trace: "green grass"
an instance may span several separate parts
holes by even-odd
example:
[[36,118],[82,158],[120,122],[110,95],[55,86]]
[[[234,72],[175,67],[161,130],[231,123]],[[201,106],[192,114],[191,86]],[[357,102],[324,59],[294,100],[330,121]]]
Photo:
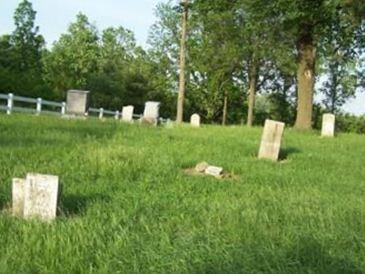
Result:
[[[96,120],[82,121],[45,117],[0,115],[0,209],[4,209],[0,216],[0,273],[365,273],[365,136],[341,134],[334,139],[321,139],[316,132],[301,133],[286,129],[283,147],[284,161],[277,163],[256,159],[262,128],[247,129],[243,127],[165,128],[152,128],[135,125],[125,125],[112,120],[104,122]],[[34,172],[59,175],[63,187],[58,221],[49,224],[13,218],[5,211],[11,201],[11,177],[24,177],[27,172]],[[204,160],[237,175],[237,180],[218,180],[208,177],[196,177],[185,175],[182,170]]]

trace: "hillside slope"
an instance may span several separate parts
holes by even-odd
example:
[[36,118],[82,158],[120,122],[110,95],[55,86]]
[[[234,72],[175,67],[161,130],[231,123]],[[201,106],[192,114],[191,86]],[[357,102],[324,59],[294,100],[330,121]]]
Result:
[[[285,133],[281,163],[256,160],[262,129],[237,127],[171,128],[155,128],[122,124],[112,120],[103,122],[97,120],[73,121],[50,117],[14,116],[0,115],[0,231],[0,273],[255,273],[365,273],[365,135],[340,135],[333,139],[321,139],[317,133],[299,133],[289,129]],[[59,217],[53,224],[27,222],[10,217],[6,211],[11,199],[11,177],[23,177],[29,171],[59,175],[62,185],[62,194]],[[226,180],[184,174],[183,169],[202,161],[221,166],[235,175],[234,179]]]

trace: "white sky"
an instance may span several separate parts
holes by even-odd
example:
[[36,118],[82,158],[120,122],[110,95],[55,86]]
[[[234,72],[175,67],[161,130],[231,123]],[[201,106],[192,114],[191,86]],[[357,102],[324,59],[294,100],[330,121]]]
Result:
[[[40,27],[40,32],[45,38],[49,47],[63,33],[67,30],[68,25],[72,22],[80,11],[87,15],[89,19],[92,23],[96,24],[99,30],[111,26],[122,26],[131,30],[135,33],[138,44],[145,47],[147,39],[149,28],[155,21],[154,13],[154,9],[158,2],[165,2],[168,0],[31,0],[34,8],[37,12],[36,24]],[[9,33],[14,29],[13,20],[13,12],[21,0],[0,0],[0,35]],[[359,93],[356,98],[349,101],[344,107],[345,111],[356,114],[365,114],[365,93]]]

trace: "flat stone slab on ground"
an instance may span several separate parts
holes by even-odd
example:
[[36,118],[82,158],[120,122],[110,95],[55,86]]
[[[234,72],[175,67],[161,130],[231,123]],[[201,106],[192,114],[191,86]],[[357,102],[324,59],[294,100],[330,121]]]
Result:
[[270,120],[266,120],[262,137],[258,158],[261,159],[269,159],[274,161],[278,161],[281,146],[282,138],[285,126],[285,123]]
[[222,176],[223,172],[223,168],[222,167],[212,166],[208,166],[205,170],[205,174],[213,176],[218,178]]
[[45,221],[49,221],[56,218],[57,206],[58,198],[59,180],[58,176],[47,175],[28,173],[26,177],[24,191],[24,218],[38,218]]
[[210,165],[206,162],[200,162],[202,163],[198,163],[195,168],[195,171],[202,173],[205,172],[205,171],[209,166]]

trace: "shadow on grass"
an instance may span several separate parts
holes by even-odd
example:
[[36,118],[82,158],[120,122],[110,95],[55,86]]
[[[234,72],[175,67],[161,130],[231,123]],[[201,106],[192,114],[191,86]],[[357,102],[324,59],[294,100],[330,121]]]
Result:
[[[205,263],[192,266],[190,272],[213,273],[303,273],[356,274],[364,273],[361,268],[348,258],[346,251],[340,250],[343,257],[339,258],[330,254],[326,247],[317,242],[314,238],[301,238],[298,243],[294,245],[287,250],[277,249],[279,250],[267,249],[260,245],[256,246],[249,245],[245,248],[239,248],[226,251],[225,254],[228,258],[223,260],[219,259],[206,261]],[[250,260],[246,261],[247,257]]]
[[280,150],[279,159],[279,161],[287,160],[288,159],[290,155],[294,154],[301,153],[301,150],[298,149],[294,147],[286,147],[288,148],[284,148]]
[[88,206],[95,203],[100,202],[108,202],[111,200],[110,196],[103,194],[80,195],[70,194],[71,195],[66,195],[61,198],[59,210],[60,215],[62,215],[68,217],[76,215],[81,215],[86,212]]
[[[298,271],[308,273],[323,273],[340,274],[344,273],[353,274],[365,273],[348,258],[338,258],[329,254],[328,250],[314,239],[312,238],[303,238],[299,243],[299,245],[295,246],[287,255],[287,262],[291,265]],[[346,252],[342,252],[343,256],[346,257]]]
[[0,196],[0,211],[3,211],[6,207],[8,205],[8,201],[6,201],[6,198],[1,195]]

